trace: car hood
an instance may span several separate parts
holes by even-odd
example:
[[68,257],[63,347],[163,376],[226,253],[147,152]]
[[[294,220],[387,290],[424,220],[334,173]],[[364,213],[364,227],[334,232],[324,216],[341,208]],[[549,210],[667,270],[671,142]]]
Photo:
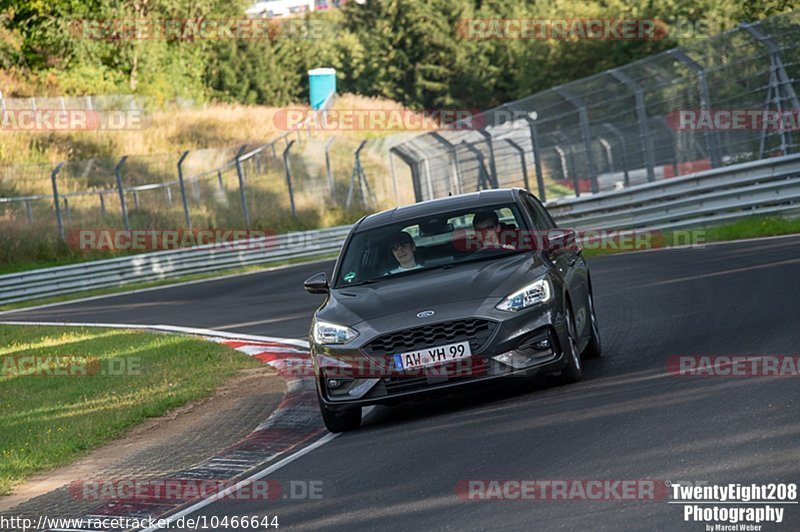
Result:
[[391,329],[423,324],[416,314],[430,309],[436,313],[431,321],[449,318],[454,313],[461,315],[474,314],[488,300],[493,300],[491,307],[500,299],[529,282],[545,274],[546,268],[539,253],[518,253],[510,256],[458,264],[450,268],[427,270],[365,285],[334,289],[326,305],[318,311],[317,316],[321,319],[344,325],[353,326],[365,321],[382,330],[384,324]]

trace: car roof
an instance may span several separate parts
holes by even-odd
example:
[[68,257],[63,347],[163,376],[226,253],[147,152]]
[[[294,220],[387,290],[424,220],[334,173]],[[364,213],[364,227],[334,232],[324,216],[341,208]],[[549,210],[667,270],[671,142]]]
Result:
[[418,218],[464,208],[489,206],[504,202],[515,202],[520,189],[508,189],[493,189],[429,200],[380,212],[366,216],[356,227],[356,231],[361,231]]

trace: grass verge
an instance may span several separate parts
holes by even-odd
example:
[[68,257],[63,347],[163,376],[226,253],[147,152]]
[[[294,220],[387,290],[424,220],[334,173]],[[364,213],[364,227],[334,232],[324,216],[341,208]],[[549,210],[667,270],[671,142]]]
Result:
[[800,234],[800,218],[791,218],[760,216],[752,216],[732,222],[708,227],[675,231],[657,231],[651,232],[649,242],[646,246],[633,249],[623,246],[604,246],[600,245],[596,248],[584,247],[583,254],[587,257],[594,257],[645,249],[660,249],[696,243],[699,247],[706,243],[738,240],[742,239],[793,234]]
[[[8,495],[15,484],[34,474],[66,463],[122,434],[125,430],[148,418],[164,415],[168,410],[207,396],[239,369],[258,366],[258,362],[225,346],[197,338],[126,330],[109,330],[69,327],[0,326],[0,495]],[[35,357],[36,367],[32,368],[23,357]]]

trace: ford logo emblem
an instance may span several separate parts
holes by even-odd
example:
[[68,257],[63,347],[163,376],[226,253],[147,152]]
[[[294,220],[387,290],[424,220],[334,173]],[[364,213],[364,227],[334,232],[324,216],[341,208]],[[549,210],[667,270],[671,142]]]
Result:
[[420,312],[415,315],[419,318],[426,318],[434,315],[435,312],[431,310],[427,310]]

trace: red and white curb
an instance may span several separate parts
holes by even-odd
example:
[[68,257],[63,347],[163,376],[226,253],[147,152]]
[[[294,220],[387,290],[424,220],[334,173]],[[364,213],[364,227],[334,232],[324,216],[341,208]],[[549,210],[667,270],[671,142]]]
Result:
[[203,499],[187,500],[109,500],[82,517],[154,517],[167,523],[196,511],[253,482],[270,474],[338,436],[327,432],[320,416],[316,395],[313,366],[310,360],[307,341],[246,335],[194,328],[158,325],[90,323],[4,321],[0,324],[19,325],[101,327],[148,330],[195,335],[226,345],[271,366],[285,379],[287,391],[278,408],[262,423],[245,438],[208,459],[191,467],[157,479],[161,481],[186,481],[209,480],[220,482],[229,487]]

